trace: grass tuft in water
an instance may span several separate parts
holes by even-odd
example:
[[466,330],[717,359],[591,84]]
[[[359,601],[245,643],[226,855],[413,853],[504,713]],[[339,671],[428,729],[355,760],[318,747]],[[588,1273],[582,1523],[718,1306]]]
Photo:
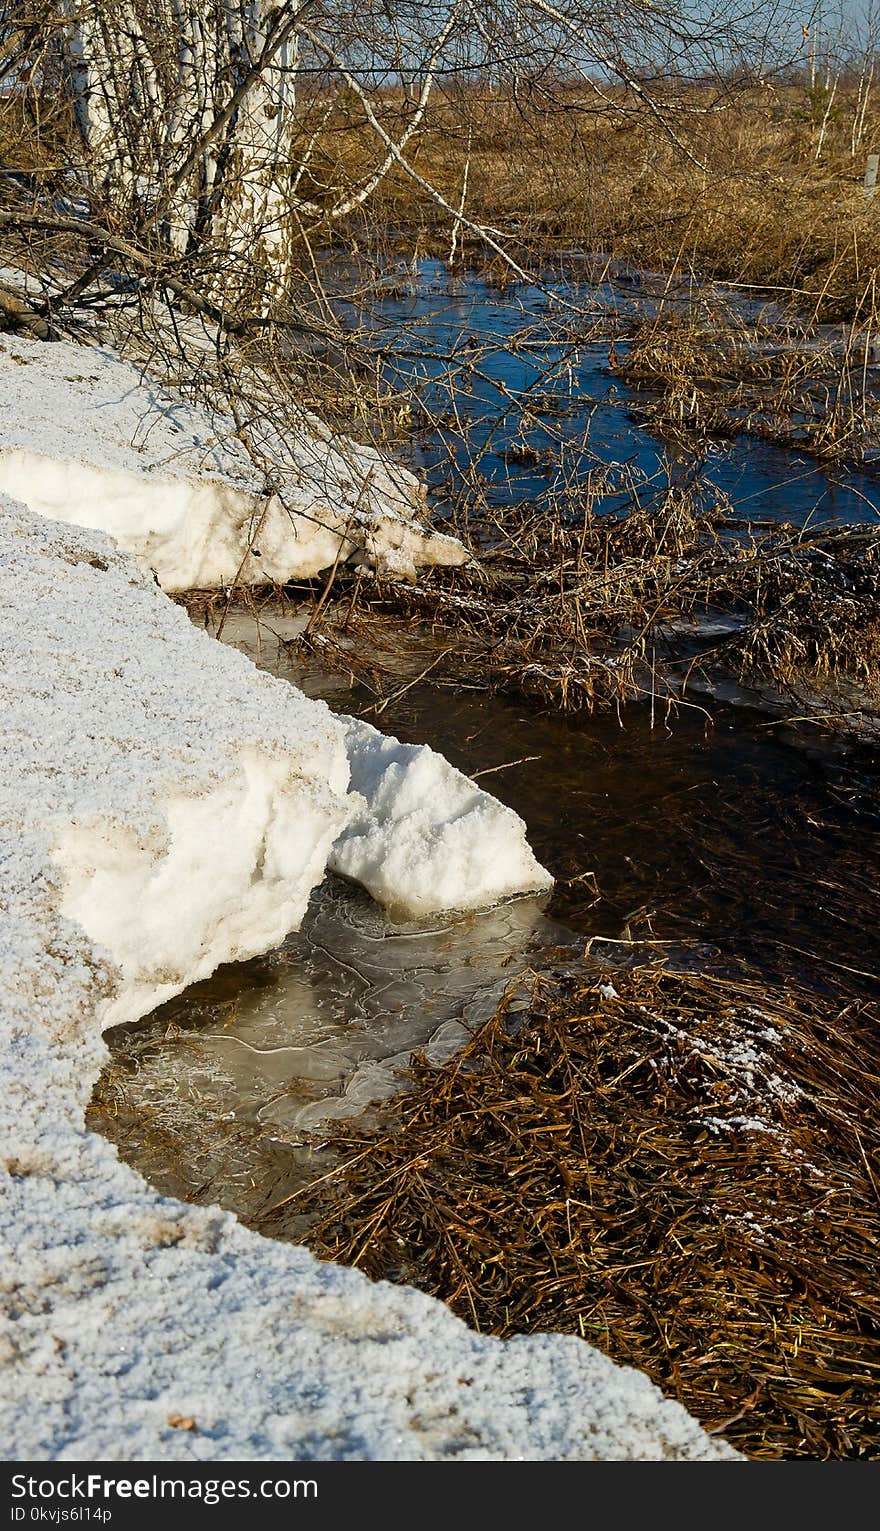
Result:
[[413,675],[439,683],[522,694],[565,711],[589,710],[640,699],[671,707],[721,678],[768,687],[826,724],[847,728],[869,726],[880,699],[880,528],[868,525],[797,527],[784,523],[754,527],[736,519],[729,506],[695,476],[648,495],[634,481],[629,513],[622,517],[595,509],[604,494],[605,476],[599,469],[585,486],[579,513],[529,504],[504,507],[458,526],[477,556],[464,570],[427,570],[410,587],[363,581],[293,645],[304,655],[313,652],[316,633],[322,664],[359,679],[376,693],[379,712],[400,687],[399,636],[391,665],[382,667],[383,629],[403,616],[412,620]]

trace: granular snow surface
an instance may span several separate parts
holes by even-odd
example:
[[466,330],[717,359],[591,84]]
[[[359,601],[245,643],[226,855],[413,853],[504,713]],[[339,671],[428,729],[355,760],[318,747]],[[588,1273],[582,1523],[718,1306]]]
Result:
[[260,461],[271,462],[271,483],[254,461],[234,420],[219,410],[191,403],[109,349],[63,341],[47,344],[21,336],[0,336],[0,489],[46,517],[106,531],[169,591],[261,584],[311,577],[340,561],[376,569],[391,577],[412,577],[419,565],[465,563],[468,555],[458,540],[432,531],[423,522],[424,500],[418,481],[406,469],[384,461],[375,450],[334,433],[306,411],[282,438],[269,421],[257,421],[247,435]]
[[[626,1459],[726,1460],[736,1457],[637,1372],[619,1367],[577,1338],[546,1335],[502,1341],[474,1334],[436,1300],[315,1259],[306,1249],[266,1240],[244,1229],[231,1214],[163,1199],[84,1126],[84,1108],[107,1055],[100,1033],[109,1023],[134,1019],[219,963],[265,951],[297,924],[329,860],[402,908],[422,907],[432,880],[438,906],[449,897],[440,862],[457,857],[467,896],[474,904],[505,893],[547,885],[518,821],[431,752],[413,751],[341,719],[197,631],[136,564],[101,533],[51,521],[0,495],[0,650],[6,753],[0,787],[0,1034],[3,1185],[0,1197],[0,1441],[12,1460]],[[406,795],[413,786],[432,796],[431,812]],[[193,1431],[168,1425],[175,1414],[195,1421]]]

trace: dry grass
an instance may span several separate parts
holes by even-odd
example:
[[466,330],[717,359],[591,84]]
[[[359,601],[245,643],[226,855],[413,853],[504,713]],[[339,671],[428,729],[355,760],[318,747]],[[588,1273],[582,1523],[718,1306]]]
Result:
[[[558,87],[552,94],[503,94],[476,88],[436,95],[408,154],[414,169],[458,209],[467,168],[466,217],[498,231],[503,246],[521,260],[542,262],[555,252],[603,252],[634,266],[777,288],[823,319],[843,319],[871,309],[873,276],[880,261],[880,197],[867,201],[862,190],[866,154],[880,142],[879,94],[871,93],[862,124],[856,84],[840,84],[826,121],[827,95],[804,85],[717,85],[669,87],[657,97],[667,130],[629,94],[611,89],[600,102],[593,90]],[[399,166],[383,179],[361,212],[331,226],[313,218],[301,226],[303,286],[314,287],[314,251],[334,243],[382,253],[392,241],[412,253],[450,254],[453,220]],[[309,151],[298,192],[323,207],[362,185],[385,152],[354,94],[342,89],[332,102],[303,90],[299,103],[302,149]],[[55,80],[23,100],[0,92],[0,165],[48,195],[62,188],[64,169],[76,159],[70,113]],[[511,272],[467,230],[458,231],[456,258],[487,261],[502,285]],[[412,104],[388,90],[376,101],[391,136],[405,125]]]
[[496,1015],[457,1058],[438,1070],[416,1061],[411,1092],[397,1103],[394,1126],[375,1138],[351,1126],[333,1136],[344,1162],[318,1185],[276,1207],[264,1230],[284,1237],[286,1218],[312,1213],[309,1243],[321,1256],[358,1265],[372,1276],[414,1284],[444,1299],[475,1328],[498,1335],[561,1329],[589,1339],[614,1358],[643,1369],[709,1427],[755,1458],[880,1456],[880,1298],[875,1277],[880,1227],[880,1152],[875,1105],[879,1065],[877,1015],[869,1008],[664,968],[604,971],[588,961],[558,968],[512,988]]
[[[852,147],[858,103],[856,87],[840,86],[821,140],[826,100],[805,86],[680,87],[661,98],[674,138],[624,93],[611,92],[606,106],[588,91],[562,90],[542,100],[471,91],[435,102],[412,157],[415,167],[457,208],[468,163],[467,214],[476,223],[494,226],[517,257],[542,261],[551,251],[605,252],[639,267],[665,271],[690,269],[700,277],[777,287],[823,319],[846,319],[865,309],[880,256],[880,199],[868,202],[861,188],[867,151],[878,146],[878,111],[875,96],[870,98],[860,141]],[[377,231],[404,230],[407,248],[449,254],[452,222],[399,170],[383,181],[357,234],[363,246],[375,243]],[[354,101],[340,97],[324,127],[312,161],[311,194],[320,201],[323,188],[357,184],[378,157],[376,143]],[[463,232],[457,248],[466,260],[486,258],[474,236]],[[383,104],[390,127],[408,109],[389,92]],[[322,100],[303,114],[303,141],[326,108]],[[492,257],[500,282],[510,274]]]
[[728,657],[738,662],[744,676],[766,677],[783,689],[803,681],[821,688],[833,681],[853,681],[877,701],[880,696],[880,528],[849,527],[820,533],[786,532],[768,538],[752,566],[747,568],[740,601],[749,615],[741,633],[729,644]]
[[623,519],[598,509],[611,470],[596,470],[585,483],[579,514],[528,504],[460,522],[457,530],[470,537],[478,560],[464,570],[426,570],[411,587],[362,581],[345,599],[326,607],[319,625],[299,642],[307,652],[319,641],[321,663],[357,677],[382,699],[400,687],[401,652],[383,658],[386,617],[405,615],[415,623],[414,647],[432,681],[519,693],[571,711],[647,698],[675,705],[699,676],[764,684],[797,697],[799,709],[811,691],[813,711],[843,727],[876,710],[880,696],[880,526],[801,529],[788,525],[748,529],[695,477],[683,483],[645,486],[629,471],[632,509]]
[[876,357],[871,323],[811,340],[802,325],[763,321],[750,322],[728,302],[710,293],[700,294],[687,313],[662,310],[639,323],[624,353],[615,359],[615,370],[625,381],[649,392],[649,403],[637,405],[633,413],[668,440],[693,444],[715,437],[730,438],[743,432],[789,448],[808,451],[827,461],[880,465],[880,403],[873,367]]

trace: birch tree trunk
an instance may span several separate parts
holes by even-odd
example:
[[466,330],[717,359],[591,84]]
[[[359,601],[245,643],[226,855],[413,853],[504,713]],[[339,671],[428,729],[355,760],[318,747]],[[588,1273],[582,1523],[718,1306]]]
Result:
[[290,261],[289,195],[291,186],[299,0],[66,0],[68,58],[77,119],[93,191],[126,227],[136,227],[179,254],[209,253],[221,259],[207,260],[203,279],[229,303],[237,297],[259,307],[287,290]]

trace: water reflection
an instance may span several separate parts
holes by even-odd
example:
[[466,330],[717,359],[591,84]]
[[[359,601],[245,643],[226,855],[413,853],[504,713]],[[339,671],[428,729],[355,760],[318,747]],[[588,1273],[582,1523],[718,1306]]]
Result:
[[118,1028],[108,1036],[114,1061],[91,1106],[90,1124],[109,1135],[163,1191],[182,1197],[207,1196],[246,1215],[265,1211],[267,1203],[316,1174],[321,1152],[310,1137],[330,1121],[356,1116],[399,1092],[402,1072],[416,1049],[437,1065],[447,1060],[493,1012],[506,985],[527,966],[533,949],[575,939],[570,931],[546,917],[540,897],[520,898],[488,912],[417,926],[393,925],[366,894],[336,878],[317,889],[301,930],[264,958],[225,968],[138,1024]]
[[[603,508],[625,512],[630,503],[625,479],[615,490],[613,470],[625,464],[660,492],[667,479],[692,475],[695,455],[687,449],[665,446],[630,414],[640,394],[620,380],[609,366],[609,344],[625,355],[627,326],[643,316],[663,311],[697,312],[702,292],[686,275],[677,280],[637,273],[598,280],[572,269],[537,286],[519,282],[500,294],[482,275],[466,272],[451,274],[442,261],[426,260],[379,280],[352,305],[338,304],[350,323],[365,327],[381,345],[388,384],[418,398],[436,423],[418,439],[414,460],[439,505],[453,500],[478,472],[481,492],[490,506],[571,494],[593,463],[613,469]],[[824,464],[809,455],[743,435],[731,441],[713,441],[705,450],[705,475],[747,519],[778,521],[874,521],[880,504],[876,478],[859,469]],[[790,320],[772,304],[718,290],[742,320],[785,338]],[[350,274],[335,273],[340,291],[351,286]]]

